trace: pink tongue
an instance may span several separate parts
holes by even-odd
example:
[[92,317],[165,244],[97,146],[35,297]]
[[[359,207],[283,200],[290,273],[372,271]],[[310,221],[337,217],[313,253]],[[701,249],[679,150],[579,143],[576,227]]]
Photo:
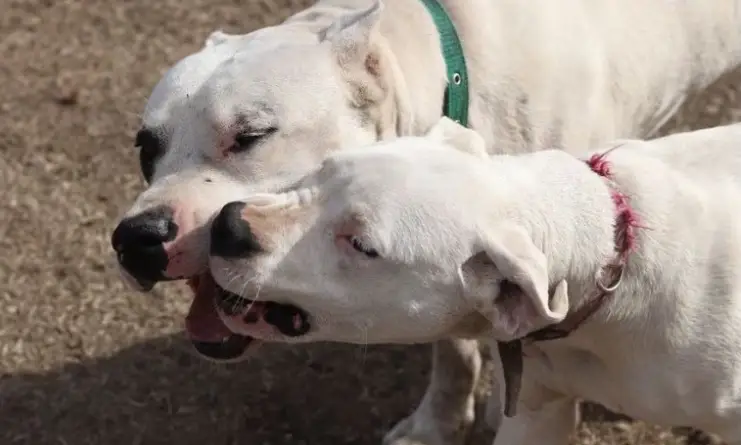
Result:
[[191,286],[194,290],[195,296],[185,320],[186,330],[192,340],[202,342],[220,342],[231,335],[231,332],[223,323],[217,313],[214,304],[214,300],[216,289],[214,281],[210,274],[206,273],[192,279]]

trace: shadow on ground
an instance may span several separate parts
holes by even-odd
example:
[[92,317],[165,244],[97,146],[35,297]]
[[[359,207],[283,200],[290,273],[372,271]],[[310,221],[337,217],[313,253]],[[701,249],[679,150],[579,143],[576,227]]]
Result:
[[[152,339],[126,348],[111,356],[84,360],[44,373],[23,373],[0,376],[0,443],[83,445],[164,444],[261,444],[270,445],[332,444],[377,445],[389,427],[419,401],[427,381],[429,350],[427,346],[405,347],[366,347],[329,344],[316,344],[301,348],[275,345],[257,351],[255,357],[246,363],[225,366],[210,364],[195,356],[181,334],[176,334]],[[584,411],[585,421],[573,439],[575,444],[713,444],[713,439],[693,430],[678,429],[672,432],[637,423],[589,404]],[[492,432],[479,424],[469,442],[477,444],[491,443]]]
[[186,341],[177,335],[156,338],[130,347],[109,357],[90,359],[64,366],[51,372],[5,375],[0,378],[0,443],[108,444],[328,444],[333,443],[378,444],[384,431],[419,400],[425,385],[429,351],[427,347],[397,348],[367,348],[322,344],[298,348],[272,346],[258,351],[255,358],[246,364],[223,366],[209,364],[192,354]]

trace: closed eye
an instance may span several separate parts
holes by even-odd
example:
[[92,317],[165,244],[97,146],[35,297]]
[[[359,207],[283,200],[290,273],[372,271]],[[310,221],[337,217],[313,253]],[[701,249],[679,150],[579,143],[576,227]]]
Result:
[[164,149],[164,144],[161,138],[151,129],[143,128],[136,134],[135,145],[139,150],[140,168],[145,180],[150,183],[154,172],[155,161],[162,155]]
[[234,137],[234,141],[227,151],[230,153],[240,153],[248,151],[251,149],[264,138],[276,132],[276,127],[263,130],[252,130],[240,132]]
[[378,251],[368,246],[356,236],[348,236],[347,241],[352,245],[353,249],[361,253],[370,258],[376,258],[380,256]]

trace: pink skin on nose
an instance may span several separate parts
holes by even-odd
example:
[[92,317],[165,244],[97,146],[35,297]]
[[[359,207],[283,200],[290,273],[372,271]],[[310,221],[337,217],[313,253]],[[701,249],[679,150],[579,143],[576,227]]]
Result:
[[163,246],[168,256],[168,264],[164,273],[167,277],[175,279],[188,278],[198,274],[207,269],[208,265],[208,259],[206,250],[208,231],[201,225],[195,223],[195,211],[186,211],[187,207],[174,205],[173,219],[178,228],[177,234],[175,239],[164,244]]

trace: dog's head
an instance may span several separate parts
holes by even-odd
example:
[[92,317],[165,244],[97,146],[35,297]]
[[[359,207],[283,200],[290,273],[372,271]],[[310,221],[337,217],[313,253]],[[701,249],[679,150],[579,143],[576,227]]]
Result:
[[[256,192],[279,191],[319,165],[329,152],[347,146],[361,145],[409,131],[402,84],[377,29],[382,9],[380,0],[373,0],[367,9],[347,12],[332,23],[298,19],[243,35],[211,34],[202,49],[173,66],[155,87],[144,112],[143,125],[136,138],[142,172],[148,186],[122,218],[111,237],[125,279],[137,288],[148,290],[158,281],[189,278],[197,294],[204,294],[202,305],[213,291],[207,271],[209,228],[214,216],[224,204]],[[225,334],[206,320],[190,317],[187,324],[192,337],[201,343],[220,343]],[[218,358],[238,356],[236,349],[228,354],[211,345],[208,354]]]
[[491,333],[500,341],[518,337],[544,325],[560,321],[566,313],[563,304],[551,309],[546,257],[510,213],[514,201],[503,180],[492,180],[492,160],[485,156],[483,140],[475,133],[445,118],[424,137],[408,137],[332,154],[318,170],[306,176],[291,190],[275,194],[261,194],[226,205],[216,218],[211,230],[210,268],[219,288],[219,317],[231,332],[263,340],[292,342],[329,341],[364,343],[403,343],[426,342],[452,335]]

